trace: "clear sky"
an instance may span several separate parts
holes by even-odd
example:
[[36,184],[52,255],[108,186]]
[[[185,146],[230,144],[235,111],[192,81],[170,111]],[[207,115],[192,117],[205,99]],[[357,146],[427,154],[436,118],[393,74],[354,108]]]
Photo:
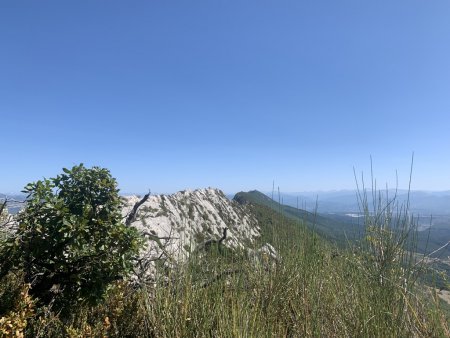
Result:
[[107,167],[118,180],[123,192],[172,192],[180,189],[213,186],[229,192],[252,189],[271,190],[273,180],[284,192],[354,188],[353,169],[368,172],[371,154],[378,181],[395,184],[395,169],[399,172],[401,188],[408,180],[411,153],[415,153],[413,189],[450,190],[450,0],[326,1],[246,1],[116,1],[74,0],[36,1],[2,0],[0,4],[0,127],[1,139],[0,192],[20,191],[27,182],[57,175],[62,169],[80,163]]

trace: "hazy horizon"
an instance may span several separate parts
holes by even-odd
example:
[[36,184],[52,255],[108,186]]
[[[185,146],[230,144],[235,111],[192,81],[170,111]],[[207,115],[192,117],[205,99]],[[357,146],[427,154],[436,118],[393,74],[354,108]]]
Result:
[[18,192],[29,182],[59,174],[62,168],[82,163],[107,167],[118,181],[121,190],[126,192],[147,191],[173,192],[189,188],[217,187],[227,192],[252,190],[271,191],[273,182],[285,192],[356,189],[352,168],[370,178],[370,155],[379,188],[396,187],[396,169],[399,187],[408,188],[411,156],[415,152],[411,190],[450,191],[450,95],[450,2],[413,0],[365,2],[355,0],[302,2],[297,1],[161,2],[138,1],[126,4],[120,1],[65,2],[50,0],[42,2],[1,2],[0,7],[0,35],[3,51],[0,55],[0,128],[3,141],[0,175],[0,192]]
[[[254,188],[252,189],[244,189],[233,191],[229,191],[225,190],[220,187],[204,186],[206,187],[187,187],[183,189],[168,191],[152,191],[151,189],[147,190],[133,191],[126,191],[120,190],[120,194],[125,196],[128,195],[143,195],[149,192],[153,195],[164,194],[173,194],[185,190],[193,190],[209,188],[219,189],[227,195],[233,195],[239,192],[247,192],[255,190],[265,194],[270,197],[272,191]],[[343,189],[321,190],[297,191],[284,191],[280,189],[280,195],[287,195],[293,197],[304,195],[326,194],[341,193],[354,193],[358,190],[356,189]],[[450,194],[450,190],[410,190],[410,193],[444,194]],[[4,196],[21,195],[21,191],[0,191],[0,198]],[[406,194],[409,190],[398,188],[397,190],[399,194]],[[278,196],[278,189],[273,191],[274,198]],[[366,187],[368,193],[371,193],[370,187]],[[393,188],[388,190],[391,192],[395,191],[397,189]],[[385,191],[383,188],[381,192]]]

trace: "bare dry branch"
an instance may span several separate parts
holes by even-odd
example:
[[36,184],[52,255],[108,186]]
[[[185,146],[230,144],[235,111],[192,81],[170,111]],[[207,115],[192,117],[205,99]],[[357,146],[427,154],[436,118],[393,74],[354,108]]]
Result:
[[128,215],[125,222],[125,225],[130,226],[136,219],[137,214],[139,207],[147,201],[151,193],[152,192],[149,192],[139,201],[136,203],[131,211]]
[[426,260],[426,259],[431,258],[432,255],[445,248],[450,245],[450,241],[449,241],[442,246],[430,253],[426,255],[424,255],[422,259],[417,262],[414,266],[416,266],[420,264]]
[[168,240],[166,241],[173,239],[180,239],[177,237],[166,236],[160,237],[155,235],[148,232],[142,232],[142,235],[147,236],[154,240]]
[[1,203],[0,204],[0,217],[1,217],[6,209],[7,204],[8,200],[6,199]]

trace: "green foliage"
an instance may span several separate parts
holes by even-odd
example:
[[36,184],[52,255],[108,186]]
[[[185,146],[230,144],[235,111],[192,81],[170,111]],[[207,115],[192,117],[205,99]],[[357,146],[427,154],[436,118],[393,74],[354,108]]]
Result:
[[132,259],[137,253],[140,243],[136,229],[123,225],[121,213],[121,202],[118,192],[116,180],[112,177],[107,169],[96,167],[88,169],[81,164],[70,169],[63,169],[64,173],[56,177],[28,184],[24,191],[28,196],[25,210],[19,215],[18,222],[19,226],[13,240],[8,241],[2,251],[1,262],[5,262],[8,255],[8,264],[1,264],[1,276],[12,270],[21,270],[24,274],[25,282],[31,284],[30,293],[45,303],[49,303],[52,299],[70,303],[85,300],[91,302],[99,300],[111,282],[120,279],[128,273],[131,267]]

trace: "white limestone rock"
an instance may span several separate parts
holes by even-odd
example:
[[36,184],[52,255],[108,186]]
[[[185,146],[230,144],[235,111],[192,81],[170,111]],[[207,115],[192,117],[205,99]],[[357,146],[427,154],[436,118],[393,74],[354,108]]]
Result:
[[[146,202],[142,204],[132,225],[148,238],[145,246],[141,253],[142,259],[148,261],[160,257],[169,256],[174,262],[182,262],[203,243],[208,239],[218,240],[222,235],[224,227],[228,229],[227,237],[223,242],[224,247],[245,249],[251,247],[260,235],[260,230],[257,220],[246,207],[228,199],[221,190],[210,188],[206,189],[190,190],[181,191],[171,195],[158,195],[150,196]],[[129,214],[133,207],[141,198],[137,196],[125,196],[123,212],[124,217]]]

